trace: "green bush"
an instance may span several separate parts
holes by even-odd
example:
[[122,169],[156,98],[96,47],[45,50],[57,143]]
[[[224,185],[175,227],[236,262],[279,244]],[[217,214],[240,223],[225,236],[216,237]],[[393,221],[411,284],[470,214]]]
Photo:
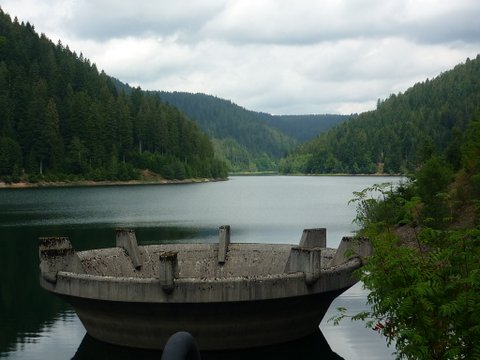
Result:
[[[357,216],[355,220],[361,227],[360,235],[370,237],[375,251],[357,274],[369,291],[368,300],[371,310],[349,316],[343,307],[334,319],[335,323],[348,316],[355,320],[367,320],[367,327],[373,328],[386,337],[388,345],[395,345],[397,359],[480,359],[480,227],[461,229],[444,229],[428,226],[433,209],[427,207],[441,200],[444,207],[451,199],[441,198],[450,184],[451,176],[440,159],[431,159],[417,175],[414,183],[394,189],[387,184],[376,185],[357,193],[352,201],[357,203]],[[406,237],[400,238],[397,232],[406,230],[410,234]],[[428,180],[435,177],[429,190]],[[406,224],[402,230],[397,223]]]

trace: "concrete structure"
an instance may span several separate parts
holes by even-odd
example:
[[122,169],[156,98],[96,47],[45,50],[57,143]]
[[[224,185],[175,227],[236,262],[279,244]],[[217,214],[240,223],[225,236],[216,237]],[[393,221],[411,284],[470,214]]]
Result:
[[42,287],[60,296],[73,306],[91,337],[110,343],[139,348],[162,349],[170,336],[179,331],[188,331],[194,336],[201,350],[246,348],[284,342],[303,337],[318,330],[318,326],[330,304],[336,297],[355,283],[351,273],[362,265],[362,259],[371,253],[371,245],[365,239],[355,240],[343,238],[338,250],[326,248],[326,229],[305,230],[299,246],[279,244],[244,244],[230,243],[230,228],[224,225],[220,230],[219,244],[170,244],[138,246],[133,230],[117,230],[117,247],[75,252],[67,238],[41,238],[39,248]]

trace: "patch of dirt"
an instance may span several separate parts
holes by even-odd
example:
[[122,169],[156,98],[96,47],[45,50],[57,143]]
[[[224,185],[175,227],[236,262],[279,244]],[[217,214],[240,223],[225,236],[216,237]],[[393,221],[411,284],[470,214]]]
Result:
[[465,204],[457,210],[456,213],[455,219],[449,227],[451,229],[466,229],[475,227],[476,217],[475,209],[474,205],[470,204]]
[[155,180],[162,179],[162,177],[158,174],[148,169],[143,169],[145,170],[141,170],[140,174],[142,179],[147,180]]
[[421,230],[421,227],[419,226],[404,225],[399,227],[395,228],[395,233],[398,237],[402,245],[417,249],[419,248],[419,243],[418,245],[417,237]]

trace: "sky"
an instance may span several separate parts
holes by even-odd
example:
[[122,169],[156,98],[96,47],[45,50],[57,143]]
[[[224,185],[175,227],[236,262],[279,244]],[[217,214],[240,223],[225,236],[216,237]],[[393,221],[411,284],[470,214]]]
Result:
[[418,82],[433,78],[480,53],[480,1],[474,0],[163,0],[0,0],[0,7],[13,18],[33,24],[38,33],[43,33],[55,43],[59,40],[66,46],[87,58],[100,69],[124,82],[148,90],[200,92],[224,98],[248,109],[275,114],[352,114],[374,109],[378,100],[406,90]]

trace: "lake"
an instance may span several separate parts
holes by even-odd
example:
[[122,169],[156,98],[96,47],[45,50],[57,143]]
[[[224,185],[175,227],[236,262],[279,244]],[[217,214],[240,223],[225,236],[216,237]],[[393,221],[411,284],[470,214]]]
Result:
[[[112,246],[115,242],[114,228],[127,227],[135,229],[139,244],[170,242],[213,242],[218,240],[218,226],[231,224],[231,241],[297,244],[304,228],[327,227],[327,246],[336,248],[342,236],[351,234],[354,230],[355,207],[347,204],[354,192],[376,183],[400,181],[398,177],[302,176],[232,176],[229,181],[195,184],[16,189],[0,189],[0,325],[0,358],[13,359],[160,359],[159,353],[122,348],[99,342],[89,337],[76,315],[68,305],[39,287],[37,238],[41,236],[69,236],[76,250]],[[367,293],[359,283],[336,299],[319,327],[318,333],[295,342],[271,347],[231,353],[202,353],[202,359],[230,359],[251,357],[285,359],[294,357],[298,359],[393,359],[393,348],[387,348],[385,340],[362,324],[346,320],[337,327],[327,321],[339,306],[346,307],[352,314],[364,309]]]

